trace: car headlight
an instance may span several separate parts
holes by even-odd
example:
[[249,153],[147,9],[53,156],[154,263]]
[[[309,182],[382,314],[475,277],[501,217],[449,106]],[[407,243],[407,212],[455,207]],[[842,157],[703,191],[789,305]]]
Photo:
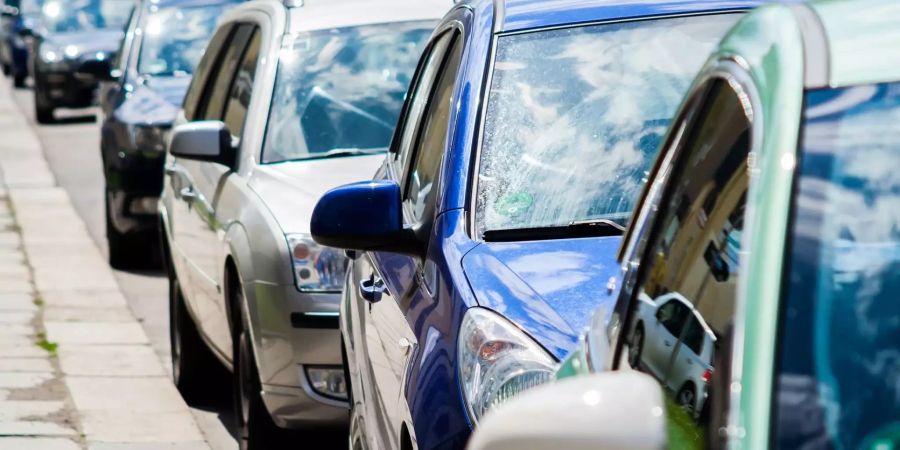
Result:
[[291,257],[296,287],[302,292],[340,292],[344,282],[348,261],[342,250],[321,246],[314,241],[309,234],[293,234],[286,236]]
[[55,63],[63,60],[63,51],[56,47],[47,43],[40,44],[39,53],[42,60],[48,63]]
[[132,135],[134,142],[134,148],[139,151],[151,152],[156,153],[161,153],[165,152],[166,138],[166,134],[170,127],[169,123],[165,125],[135,125],[133,131]]
[[519,393],[551,380],[555,371],[556,362],[543,348],[510,322],[497,314],[485,309],[476,307],[468,310],[463,320],[458,339],[459,366],[461,383],[470,418],[476,424],[488,410],[508,400]]

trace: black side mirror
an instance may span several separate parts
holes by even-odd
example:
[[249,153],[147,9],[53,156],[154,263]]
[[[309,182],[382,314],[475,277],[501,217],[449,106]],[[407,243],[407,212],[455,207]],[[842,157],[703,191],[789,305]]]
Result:
[[218,163],[224,165],[233,170],[237,167],[237,149],[232,143],[232,136],[226,125],[221,121],[196,121],[177,126],[173,131],[169,150],[172,156],[185,159]]
[[76,71],[75,75],[79,78],[84,80],[97,82],[104,81],[116,81],[121,75],[120,71],[112,69],[112,60],[108,58],[100,60],[90,60],[83,63]]

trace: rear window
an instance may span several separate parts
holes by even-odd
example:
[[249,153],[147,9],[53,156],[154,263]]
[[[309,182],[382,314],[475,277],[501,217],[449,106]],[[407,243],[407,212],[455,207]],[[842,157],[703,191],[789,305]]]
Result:
[[776,384],[774,437],[777,448],[891,449],[900,445],[900,169],[900,83],[812,91],[808,93],[800,161],[785,274]]

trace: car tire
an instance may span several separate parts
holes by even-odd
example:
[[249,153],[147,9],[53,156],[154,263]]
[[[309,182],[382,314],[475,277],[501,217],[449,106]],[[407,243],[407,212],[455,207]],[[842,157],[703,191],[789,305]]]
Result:
[[54,109],[55,109],[44,97],[40,92],[40,87],[36,84],[34,88],[35,95],[34,96],[34,108],[36,121],[40,124],[50,124],[55,122]]
[[629,365],[633,368],[637,369],[640,365],[643,347],[644,333],[643,325],[639,323],[636,327],[629,346],[628,357]]
[[243,295],[241,286],[236,286],[233,293],[235,305],[241,317],[236,321],[239,325],[235,331],[236,335],[234,341],[235,349],[234,378],[234,394],[235,416],[240,450],[256,450],[281,448],[287,444],[283,434],[287,433],[276,425],[270,415],[262,399],[262,391],[258,369],[255,360],[249,325],[243,306]]
[[692,419],[695,415],[696,391],[692,383],[686,382],[681,388],[676,395],[675,400],[679,407],[681,407]]
[[217,379],[221,370],[217,371],[219,363],[211,353],[201,338],[194,322],[187,309],[178,279],[174,275],[169,277],[170,319],[170,336],[172,373],[174,384],[188,404],[206,404],[212,399],[215,392],[213,381]]
[[2,72],[4,76],[9,76],[11,72],[11,65],[9,64],[2,64]]
[[26,83],[27,75],[23,73],[18,73],[20,74],[14,74],[13,79],[13,81],[14,87],[18,88],[22,88],[26,87]]

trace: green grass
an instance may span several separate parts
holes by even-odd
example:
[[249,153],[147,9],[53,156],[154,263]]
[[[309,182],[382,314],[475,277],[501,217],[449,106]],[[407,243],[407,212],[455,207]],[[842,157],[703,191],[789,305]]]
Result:
[[57,343],[48,341],[43,333],[39,333],[37,336],[38,342],[37,340],[37,345],[49,353],[55,355],[58,345]]

